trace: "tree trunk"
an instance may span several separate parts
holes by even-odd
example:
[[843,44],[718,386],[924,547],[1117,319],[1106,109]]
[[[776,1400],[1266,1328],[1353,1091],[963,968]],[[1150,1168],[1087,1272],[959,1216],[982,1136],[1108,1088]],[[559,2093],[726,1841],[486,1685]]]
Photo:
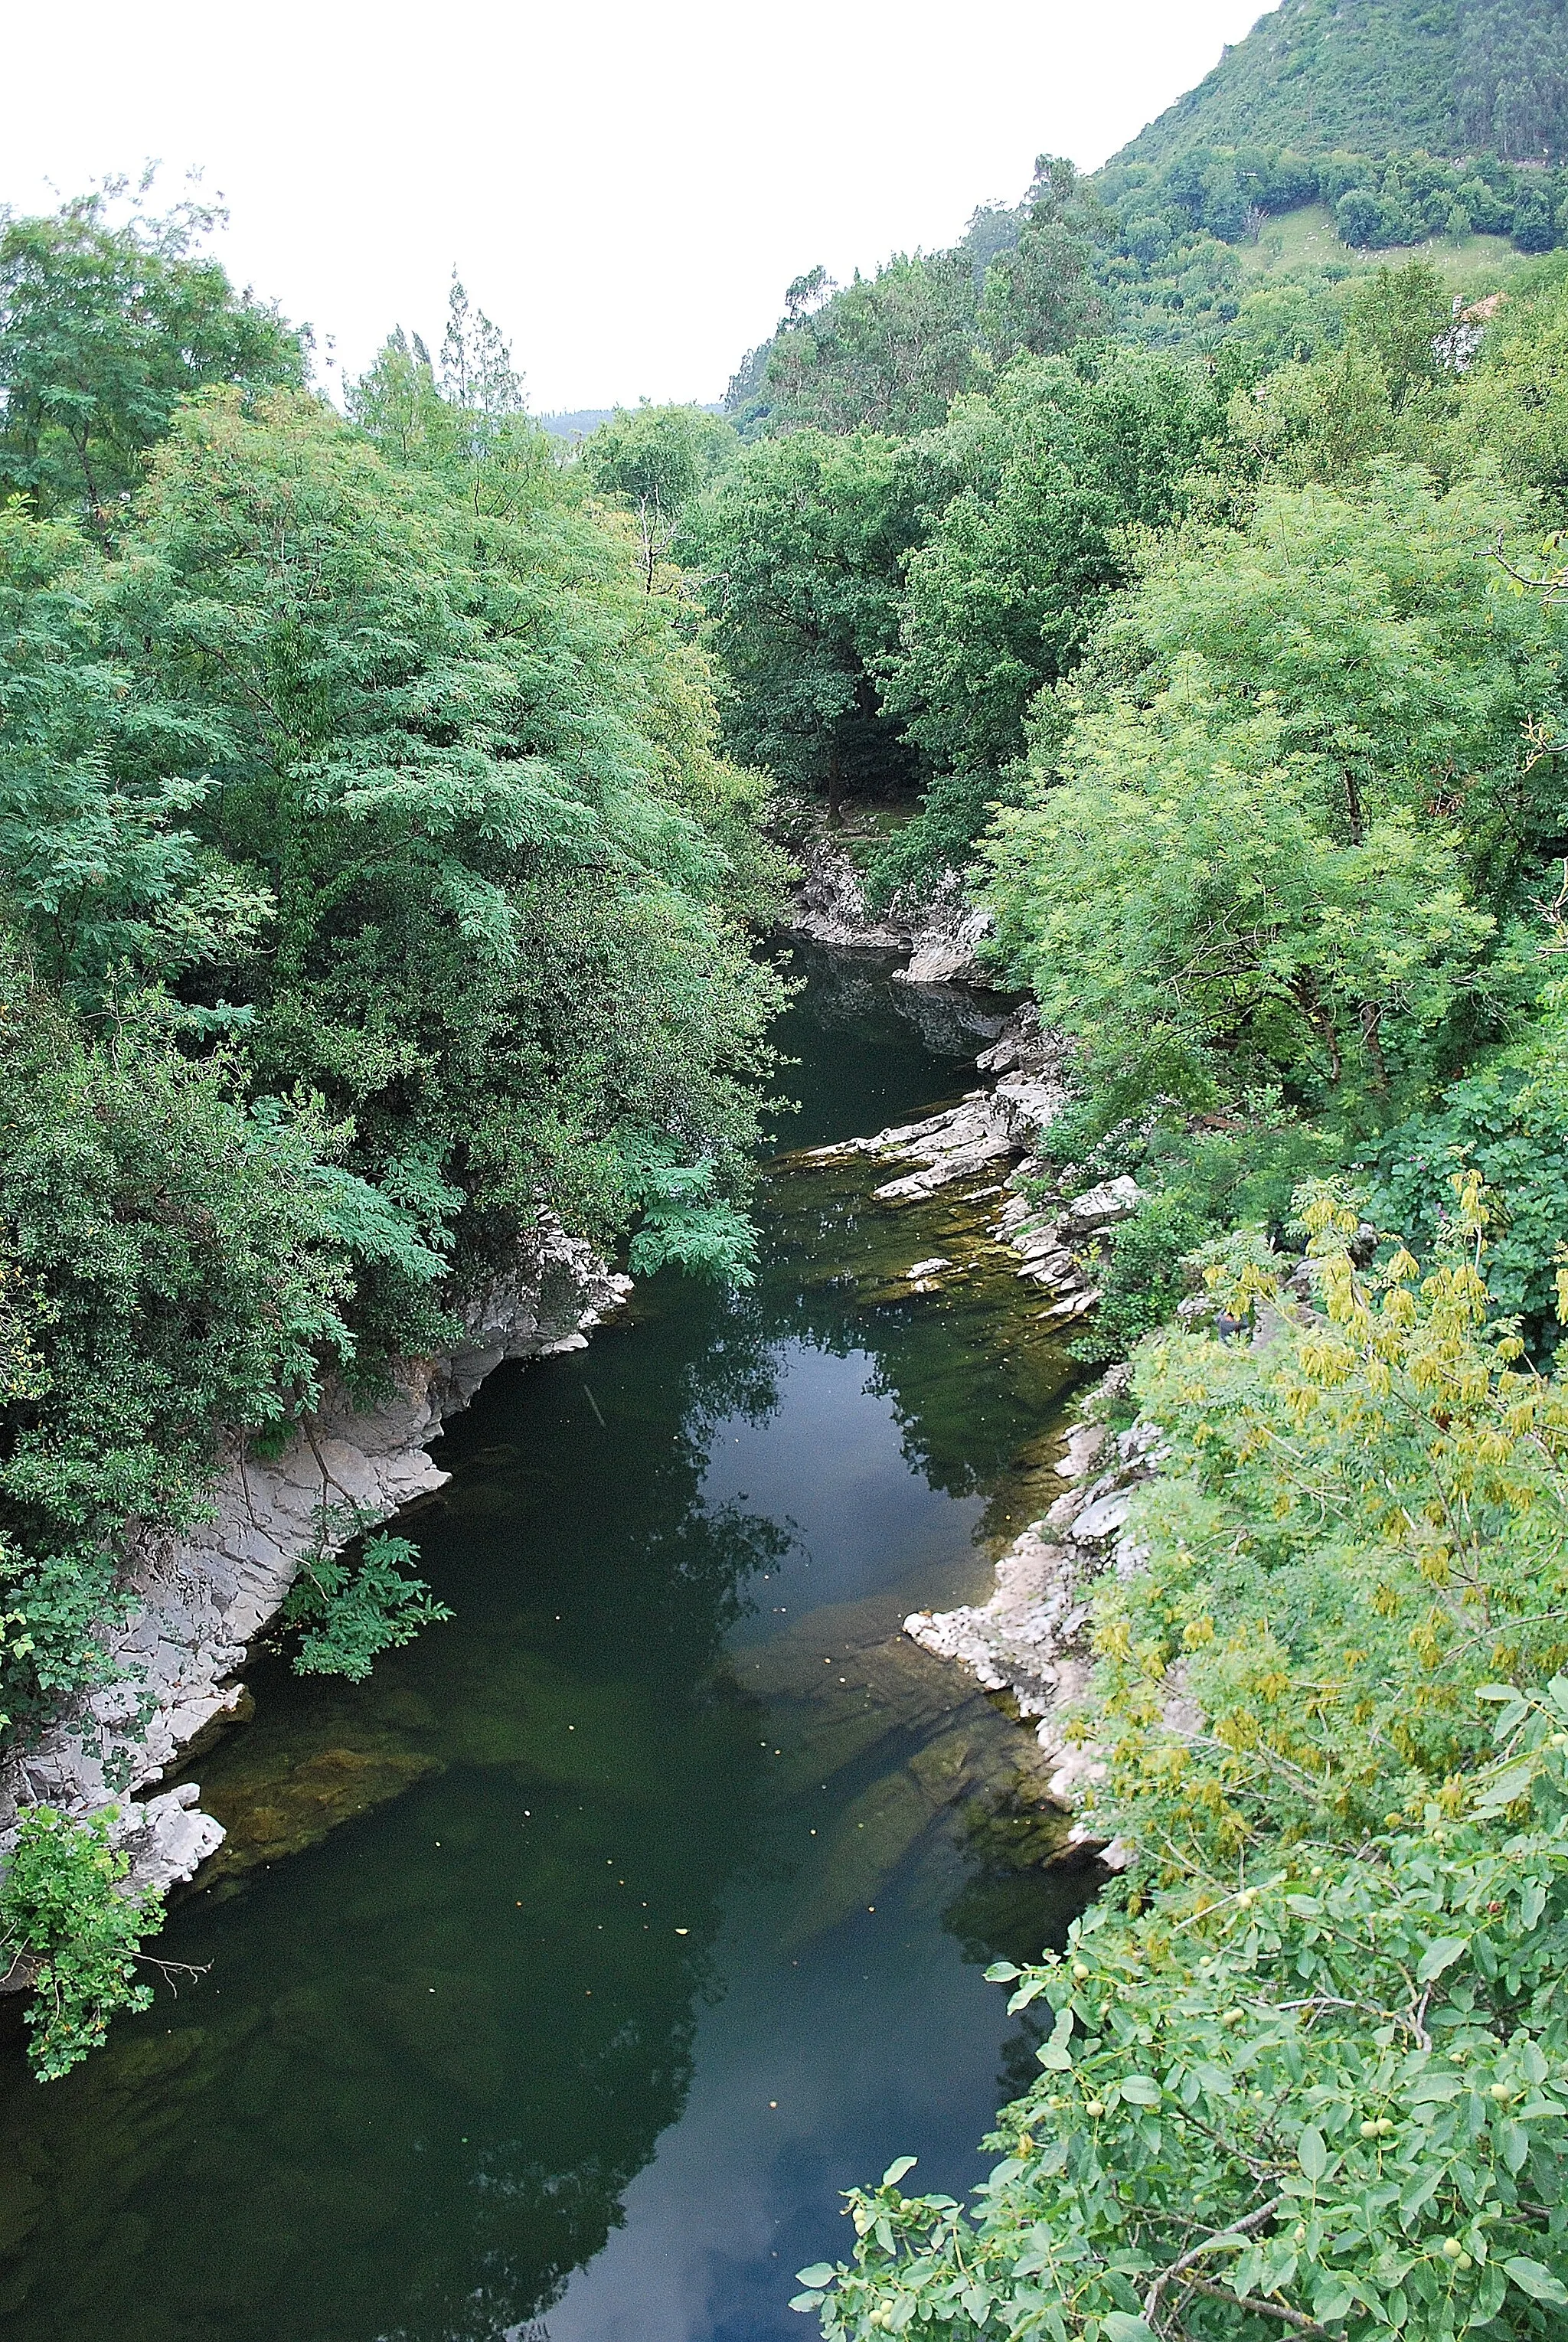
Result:
[[842,826],[842,766],[839,742],[836,732],[830,738],[827,766],[827,806],[830,826]]

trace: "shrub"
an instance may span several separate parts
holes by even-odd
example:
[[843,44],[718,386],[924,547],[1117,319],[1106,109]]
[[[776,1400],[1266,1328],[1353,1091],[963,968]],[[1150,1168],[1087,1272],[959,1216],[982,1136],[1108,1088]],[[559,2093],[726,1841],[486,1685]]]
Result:
[[25,1962],[32,1969],[33,1997],[25,2019],[32,2033],[28,2054],[40,2081],[58,2078],[102,2042],[113,2013],[146,2007],[151,1989],[136,1981],[135,1960],[141,1941],[162,1924],[162,1907],[156,1893],[125,1892],[128,1857],[110,1847],[105,1816],[79,1824],[53,1807],[34,1807],[25,1813],[0,1885],[0,1957]]

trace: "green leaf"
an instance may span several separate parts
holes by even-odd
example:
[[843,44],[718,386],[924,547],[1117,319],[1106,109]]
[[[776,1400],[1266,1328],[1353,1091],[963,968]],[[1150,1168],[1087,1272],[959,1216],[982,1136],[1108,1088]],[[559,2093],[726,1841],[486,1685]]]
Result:
[[1018,1966],[1006,1959],[994,1961],[984,1971],[984,1980],[993,1983],[1011,1982],[1016,1979],[1022,1972]]
[[1118,2087],[1122,2098],[1128,2103],[1151,2107],[1159,2104],[1163,2094],[1160,2083],[1154,2077],[1138,2073],[1123,2078]]
[[1526,2257],[1513,2257],[1505,2260],[1503,2265],[1507,2274],[1520,2288],[1533,2299],[1558,2306],[1568,2306],[1568,2289],[1540,2262]]
[[1399,2203],[1402,2217],[1407,2226],[1415,2214],[1428,2202],[1445,2176],[1443,2165],[1433,2161],[1416,2172],[1407,2183],[1401,2194]]
[[833,2266],[819,2262],[795,2273],[797,2283],[808,2287],[823,2288],[834,2281],[836,2272]]
[[1155,2342],[1150,2327],[1143,2317],[1119,2311],[1111,2311],[1104,2314],[1102,2322],[1103,2331],[1107,2342]]
[[1417,1982],[1429,1983],[1462,1957],[1467,1947],[1467,1939],[1449,1937],[1438,1938],[1430,1943],[1416,1968]]
[[906,2154],[896,2158],[884,2171],[881,2184],[885,2187],[898,2185],[914,2167],[918,2159],[914,2154]]
[[814,2290],[800,2293],[790,2299],[788,2307],[791,2310],[802,2313],[811,2312],[820,2307],[825,2297],[822,2292]]
[[1509,1767],[1495,1776],[1484,1777],[1473,1811],[1483,1817],[1493,1816],[1527,1792],[1534,1777],[1536,1767],[1533,1758]]
[[1314,2185],[1323,2177],[1328,2168],[1329,2157],[1326,2143],[1320,2130],[1310,2126],[1303,2130],[1298,2142],[1298,2158],[1304,2176]]

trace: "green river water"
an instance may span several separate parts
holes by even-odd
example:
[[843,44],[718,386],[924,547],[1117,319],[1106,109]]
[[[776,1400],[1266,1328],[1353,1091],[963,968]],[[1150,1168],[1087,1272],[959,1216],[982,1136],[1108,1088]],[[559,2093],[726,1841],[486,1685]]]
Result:
[[[1069,1366],[1039,1326],[1039,1295],[980,1233],[991,1204],[957,1195],[902,1213],[869,1201],[870,1166],[807,1170],[781,1154],[762,1190],[765,1266],[756,1291],[732,1297],[660,1277],[583,1353],[497,1373],[436,1450],[451,1484],[406,1518],[435,1590],[455,1613],[355,1688],[257,1665],[255,1718],[189,1768],[232,1836],[153,1948],[200,1968],[63,2084],[35,2086],[14,2047],[0,2054],[0,2318],[12,2342],[763,2342],[816,2330],[786,2308],[796,2267],[847,2249],[839,2191],[916,2152],[914,2184],[960,2192],[984,2175],[977,2142],[1034,2059],[982,1967],[1060,1939],[1083,1883],[1047,1863],[1054,1834],[1026,1802],[1032,1737],[898,1632],[904,1616],[980,1592],[997,1541],[1038,1511]],[[869,1131],[960,1094],[985,1035],[902,998],[883,967],[800,950],[805,990],[784,1021],[788,1149]],[[940,1293],[911,1297],[902,1271],[937,1252],[964,1268]]]

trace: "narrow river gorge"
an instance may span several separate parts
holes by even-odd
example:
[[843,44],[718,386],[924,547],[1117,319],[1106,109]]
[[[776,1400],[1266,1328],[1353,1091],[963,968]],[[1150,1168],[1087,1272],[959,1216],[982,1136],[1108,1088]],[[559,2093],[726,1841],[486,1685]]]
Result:
[[[177,1970],[101,2055],[56,2087],[35,2088],[12,2047],[0,2122],[0,2308],[16,2342],[746,2342],[803,2332],[785,2307],[796,2267],[843,2250],[839,2191],[916,2152],[922,2185],[962,2192],[984,2170],[974,2144],[1033,2070],[1032,2046],[980,1971],[1058,1939],[1084,1893],[1083,1872],[1051,1864],[1056,1829],[1031,1802],[1033,1737],[899,1631],[906,1613],[981,1593],[996,1545],[1041,1510],[1072,1372],[1013,1256],[986,1241],[979,1181],[904,1212],[870,1202],[870,1165],[807,1168],[782,1151],[763,1183],[764,1272],[754,1292],[728,1296],[663,1277],[580,1353],[497,1373],[436,1451],[452,1481],[406,1521],[452,1620],[384,1658],[365,1686],[294,1678],[275,1658],[255,1669],[255,1717],[189,1768],[230,1837],[153,1947]],[[946,1026],[877,964],[801,948],[804,988],[783,1022],[785,1151],[867,1132],[958,1096],[987,1034],[957,1002]],[[926,1255],[954,1256],[964,1274],[914,1295],[904,1272]]]

